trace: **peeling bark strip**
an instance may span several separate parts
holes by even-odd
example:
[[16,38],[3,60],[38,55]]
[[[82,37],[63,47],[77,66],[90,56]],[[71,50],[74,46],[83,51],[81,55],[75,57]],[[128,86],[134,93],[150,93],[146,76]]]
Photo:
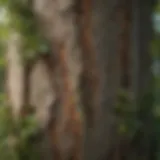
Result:
[[87,120],[88,127],[93,127],[97,120],[98,112],[100,108],[101,107],[98,107],[100,104],[99,98],[100,94],[99,95],[100,83],[100,74],[99,67],[97,61],[97,55],[92,39],[93,39],[91,35],[92,27],[91,13],[92,11],[92,0],[81,0],[80,7],[81,13],[79,19],[80,17],[80,26],[81,30],[80,32],[80,36],[82,51],[82,61],[83,65],[82,82],[82,95],[84,106],[84,108]]

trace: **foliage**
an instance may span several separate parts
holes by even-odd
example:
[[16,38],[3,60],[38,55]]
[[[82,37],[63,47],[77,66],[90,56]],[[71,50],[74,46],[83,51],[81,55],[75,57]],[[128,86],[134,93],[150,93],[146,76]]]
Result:
[[5,160],[11,160],[9,159],[18,160],[24,159],[28,160],[32,160],[39,159],[39,156],[36,144],[33,141],[37,138],[32,138],[37,136],[38,128],[35,119],[33,115],[28,116],[21,119],[18,124],[13,121],[11,114],[10,108],[5,106],[4,102],[5,98],[3,92],[3,87],[4,71],[5,63],[4,56],[5,46],[10,34],[15,31],[22,35],[23,45],[23,52],[22,56],[25,60],[32,59],[40,53],[44,53],[48,52],[48,43],[41,34],[37,25],[30,5],[31,1],[29,0],[0,0],[0,13],[2,13],[0,19],[0,76],[0,117],[0,159]]
[[6,11],[5,18],[6,19],[8,19],[9,20],[2,23],[1,22],[0,29],[0,37],[2,37],[1,40],[6,40],[10,33],[11,35],[13,31],[15,31],[19,33],[23,36],[23,55],[22,55],[25,59],[25,60],[34,58],[37,54],[38,53],[44,52],[46,53],[49,49],[49,45],[48,41],[44,38],[39,30],[39,28],[37,24],[36,23],[35,17],[33,13],[30,0],[0,0],[0,6]]
[[130,138],[132,138],[133,137],[135,133],[141,125],[141,122],[137,119],[136,114],[137,113],[135,109],[135,107],[132,103],[131,96],[126,90],[120,90],[118,94],[118,102],[115,109],[116,113],[119,118],[119,124],[118,131],[120,134],[121,135],[125,135]]
[[38,129],[37,126],[36,122],[33,116],[30,116],[23,119],[18,123],[20,124],[15,123],[12,119],[11,113],[9,109],[9,107],[0,107],[0,132],[0,159],[7,160],[11,159],[16,160],[20,160],[25,158],[28,160],[32,160],[37,159],[39,155],[36,153],[37,151],[35,146],[34,145],[33,141],[30,140],[32,136],[36,134]]

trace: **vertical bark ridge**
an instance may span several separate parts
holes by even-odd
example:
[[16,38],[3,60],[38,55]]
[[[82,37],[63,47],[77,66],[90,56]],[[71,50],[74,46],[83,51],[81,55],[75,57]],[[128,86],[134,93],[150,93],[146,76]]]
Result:
[[[130,52],[131,38],[131,23],[132,19],[131,18],[132,10],[131,5],[131,1],[124,0],[120,0],[119,2],[117,14],[117,19],[121,28],[121,31],[119,37],[119,49],[118,51],[120,55],[121,77],[121,87],[127,91],[131,88],[131,79],[130,74],[131,69]],[[114,160],[123,160],[127,157],[126,150],[129,149],[129,140],[124,136],[126,135],[120,135],[119,138],[115,151],[114,158]]]
[[[52,140],[52,145],[54,154],[54,158],[57,160],[62,160],[70,158],[73,160],[80,160],[81,158],[81,153],[82,133],[82,126],[80,114],[77,110],[77,104],[76,95],[71,77],[71,72],[69,68],[68,54],[66,41],[65,40],[62,44],[58,45],[57,49],[58,53],[57,59],[58,63],[57,63],[59,70],[59,72],[57,76],[59,76],[60,82],[59,81],[57,85],[61,85],[57,88],[59,89],[58,93],[59,101],[58,107],[60,112],[57,113],[55,122],[53,123],[52,124],[50,131],[49,130],[50,137]],[[67,145],[67,151],[64,151],[62,145],[66,145],[64,141],[61,145],[61,142],[62,141],[67,139],[64,138],[70,139],[70,135],[71,137],[71,145]],[[64,154],[68,151],[69,155]]]
[[130,51],[130,47],[131,23],[131,3],[130,1],[122,0],[122,1],[119,7],[118,16],[119,22],[120,20],[121,32],[119,38],[119,43],[120,43],[119,47],[119,52],[121,59],[121,67],[122,71],[121,78],[121,84],[123,88],[128,89],[128,86],[129,88],[131,82],[130,75],[130,54],[129,56]]
[[98,64],[97,59],[97,55],[92,39],[93,41],[92,32],[91,34],[92,28],[92,21],[91,17],[92,7],[92,0],[81,0],[80,7],[81,12],[80,17],[80,28],[81,28],[80,32],[80,36],[82,51],[82,61],[83,65],[82,78],[82,93],[85,112],[87,120],[88,127],[93,127],[97,120],[98,114],[99,109],[100,111],[100,107],[98,107],[100,104],[99,100],[100,78],[100,73]]

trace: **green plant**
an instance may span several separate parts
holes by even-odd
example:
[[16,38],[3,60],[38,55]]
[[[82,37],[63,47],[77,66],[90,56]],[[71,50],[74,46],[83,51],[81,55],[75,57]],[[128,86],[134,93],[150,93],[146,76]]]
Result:
[[30,60],[34,59],[39,53],[44,53],[48,52],[50,47],[48,42],[43,36],[39,30],[39,28],[36,22],[35,17],[33,13],[30,0],[0,0],[0,9],[3,8],[5,9],[5,19],[9,19],[8,20],[2,23],[0,23],[0,33],[1,41],[5,41],[12,32],[14,31],[18,32],[22,36],[23,46],[23,54],[21,55],[24,60],[24,62]]
[[0,107],[0,154],[0,159],[7,160],[13,159],[14,160],[19,160],[24,159],[29,160],[33,160],[37,159],[39,155],[37,152],[37,148],[34,143],[31,139],[32,136],[36,135],[36,134],[38,131],[38,129],[36,121],[33,115],[26,117],[20,120],[18,124],[13,121],[10,111],[9,107],[2,107],[4,106]]

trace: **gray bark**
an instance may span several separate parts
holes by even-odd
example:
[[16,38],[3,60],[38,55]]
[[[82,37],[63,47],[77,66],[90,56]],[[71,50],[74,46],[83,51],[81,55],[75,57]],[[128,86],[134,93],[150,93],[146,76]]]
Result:
[[94,1],[93,6],[93,38],[95,42],[97,54],[99,55],[99,65],[102,72],[101,78],[102,82],[101,95],[101,103],[100,108],[101,106],[102,112],[101,119],[97,126],[96,131],[95,137],[91,141],[93,142],[88,142],[92,146],[87,148],[91,151],[86,150],[87,154],[87,159],[95,159],[102,158],[107,155],[108,155],[110,151],[114,145],[116,141],[117,126],[117,120],[116,116],[114,112],[114,108],[117,100],[117,93],[120,88],[120,55],[118,54],[119,46],[119,35],[121,30],[117,20],[117,13],[119,2],[118,0],[112,0],[114,1],[106,0],[101,0],[97,1]]
[[[132,89],[133,95],[134,100],[133,101],[138,120],[139,120],[142,125],[142,127],[140,127],[138,131],[139,132],[134,135],[139,135],[139,137],[136,142],[136,138],[133,140],[137,143],[141,142],[134,151],[134,149],[133,149],[131,154],[133,155],[132,159],[150,159],[150,152],[151,142],[153,138],[152,131],[154,131],[152,121],[153,123],[153,117],[151,112],[152,108],[153,102],[151,91],[153,91],[153,77],[151,68],[152,64],[151,49],[151,41],[153,37],[153,31],[152,16],[153,8],[155,3],[153,3],[154,1],[149,0],[145,1],[145,4],[141,1],[136,0],[132,2],[133,10],[134,11],[132,15],[133,22],[132,33],[132,44],[131,48],[132,64]],[[146,94],[150,94],[151,99],[150,103],[148,99],[148,104],[143,101],[147,101],[147,99],[144,100],[144,96],[148,95]],[[139,134],[143,132],[145,134]]]

